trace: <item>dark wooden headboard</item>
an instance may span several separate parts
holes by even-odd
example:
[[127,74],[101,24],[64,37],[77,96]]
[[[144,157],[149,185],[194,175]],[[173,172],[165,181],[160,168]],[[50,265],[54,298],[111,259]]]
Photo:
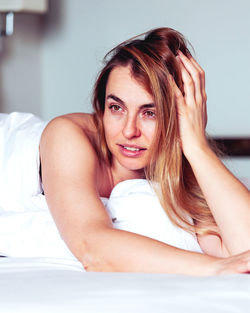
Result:
[[237,137],[231,138],[223,138],[215,137],[213,138],[217,144],[217,146],[221,149],[224,154],[229,156],[236,157],[250,157],[250,137],[243,137],[235,138]]

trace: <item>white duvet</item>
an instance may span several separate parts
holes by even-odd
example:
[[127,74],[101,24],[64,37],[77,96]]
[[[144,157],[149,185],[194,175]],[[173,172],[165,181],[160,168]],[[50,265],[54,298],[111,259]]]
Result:
[[[52,218],[42,191],[39,176],[39,159],[38,146],[41,133],[46,124],[31,114],[25,113],[13,113],[9,115],[0,114],[0,202],[0,254],[15,257],[41,257],[76,260],[60,236]],[[183,249],[202,252],[195,237],[188,233],[174,226],[170,221],[160,205],[158,200],[147,180],[137,179],[139,180],[128,180],[118,184],[113,190],[109,199],[102,199],[107,210],[114,222],[113,227],[133,232],[153,238]]]

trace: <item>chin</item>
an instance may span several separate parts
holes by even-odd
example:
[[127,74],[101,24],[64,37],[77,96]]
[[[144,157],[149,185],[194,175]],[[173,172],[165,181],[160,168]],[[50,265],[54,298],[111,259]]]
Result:
[[147,165],[147,163],[142,161],[143,160],[135,159],[129,160],[131,159],[125,160],[119,160],[118,158],[118,161],[122,167],[126,168],[127,170],[134,171],[140,171],[144,169]]
[[120,166],[129,171],[140,171],[144,169],[149,163],[148,159],[148,155],[143,155],[145,156],[134,158],[136,157],[127,157],[122,155],[119,150],[115,148],[115,149],[110,150],[114,161],[115,159],[119,164]]

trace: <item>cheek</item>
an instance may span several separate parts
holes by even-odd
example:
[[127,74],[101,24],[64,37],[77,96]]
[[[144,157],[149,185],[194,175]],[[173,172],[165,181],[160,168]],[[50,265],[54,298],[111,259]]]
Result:
[[149,141],[153,141],[154,135],[155,137],[156,127],[156,122],[154,121],[149,121],[145,123],[143,123],[142,130],[142,131],[144,135]]
[[107,143],[109,140],[118,136],[120,132],[120,123],[116,123],[118,122],[112,118],[109,114],[104,114],[103,120],[104,130]]

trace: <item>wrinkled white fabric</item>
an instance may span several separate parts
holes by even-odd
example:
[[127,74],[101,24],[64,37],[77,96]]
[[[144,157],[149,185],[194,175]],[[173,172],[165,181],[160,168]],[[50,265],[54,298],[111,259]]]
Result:
[[[113,190],[109,199],[102,199],[103,202],[110,216],[114,220],[113,224],[114,228],[125,230],[146,236],[186,250],[201,252],[200,248],[195,237],[181,229],[173,225],[162,208],[155,194],[146,180],[127,180],[117,185]],[[0,209],[0,254],[18,257],[44,257],[70,259],[76,259],[70,251],[60,236],[49,210],[44,195],[39,194],[31,199],[36,201],[36,206],[34,210],[24,207],[18,212],[15,210],[6,210],[2,206]]]
[[[28,113],[14,113],[10,114],[0,114],[0,254],[19,257],[43,257],[75,259],[62,239],[52,218],[42,191],[39,173],[39,143],[41,134],[47,123]],[[115,228],[129,231],[153,238],[183,249],[202,252],[195,237],[172,224],[160,204],[149,183],[145,180],[138,179],[136,180],[129,180],[119,183],[113,190],[109,199],[101,199],[112,219]]]
[[32,198],[38,195],[41,191],[39,176],[39,167],[40,163],[39,158],[39,145],[41,134],[47,123],[30,113],[24,113],[14,112],[10,114],[0,114],[0,206],[6,210],[15,211],[20,212],[20,211],[29,209],[34,210],[36,207],[36,199],[33,204]]
[[141,179],[125,180],[114,187],[106,206],[114,222],[113,224],[115,228],[130,231],[136,233],[164,242],[168,244],[182,249],[199,252],[202,252],[195,236],[192,235],[178,227],[174,226],[163,209],[153,189],[147,180]]
[[61,238],[50,213],[43,193],[39,174],[40,161],[39,154],[39,145],[41,134],[47,123],[30,113],[24,113],[14,112],[10,114],[0,114],[0,254],[9,256],[32,257],[43,257],[74,258],[69,250]]

